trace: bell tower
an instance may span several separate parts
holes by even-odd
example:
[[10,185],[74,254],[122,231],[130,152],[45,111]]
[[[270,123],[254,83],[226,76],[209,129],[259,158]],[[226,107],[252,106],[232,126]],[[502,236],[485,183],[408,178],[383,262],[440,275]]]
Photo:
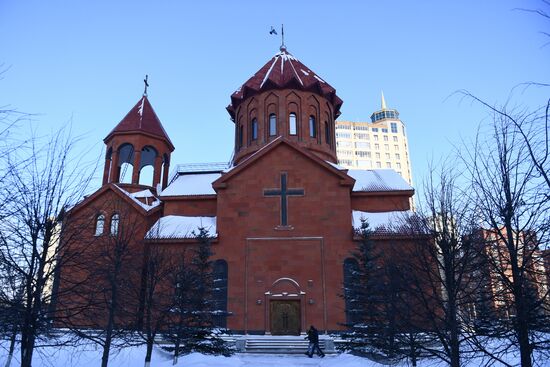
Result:
[[171,153],[174,147],[149,101],[145,90],[143,96],[129,112],[105,138],[106,150],[103,178],[103,185],[111,183],[119,183],[137,189],[149,187],[156,189],[160,183],[160,189],[164,189],[167,185]]
[[340,108],[343,102],[336,94],[336,90],[287,51],[283,43],[278,53],[236,91],[231,96],[231,103],[227,108],[235,125],[235,144],[233,164],[237,164],[257,151],[270,142],[281,136],[305,148],[325,160],[336,163],[335,120],[340,114]]

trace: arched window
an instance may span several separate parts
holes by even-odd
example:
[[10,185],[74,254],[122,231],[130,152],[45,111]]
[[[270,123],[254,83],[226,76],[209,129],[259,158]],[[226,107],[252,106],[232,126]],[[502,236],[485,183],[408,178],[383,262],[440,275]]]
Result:
[[309,119],[309,127],[310,137],[315,138],[316,136],[316,123],[315,118],[314,116],[310,116]]
[[243,144],[243,133],[244,135],[243,129],[243,125],[240,125],[239,128],[238,143],[238,147],[241,148],[242,148]]
[[228,278],[228,263],[224,260],[220,259],[215,261],[213,265],[213,289],[214,311],[214,317],[213,321],[215,326],[225,328],[227,324],[226,320],[227,316]]
[[101,214],[100,214],[96,217],[95,234],[93,235],[97,236],[101,236],[103,234],[105,221],[105,215]]
[[296,114],[294,113],[290,113],[289,116],[289,134],[292,135],[296,135],[297,133],[297,125]]
[[326,120],[324,124],[325,126],[325,139],[326,143],[330,145],[331,144],[330,133],[330,127],[327,121]]
[[271,136],[275,136],[277,132],[276,121],[276,115],[274,114],[270,114],[269,117],[269,135]]
[[119,226],[120,218],[119,214],[116,213],[112,215],[110,225],[110,231],[111,235],[118,235]]
[[251,123],[251,140],[257,140],[258,136],[258,125],[257,120],[258,119],[254,118]]
[[357,283],[357,279],[359,271],[359,266],[357,260],[353,258],[346,258],[343,265],[344,293],[346,320],[347,325],[352,325],[360,321],[360,316],[358,312],[357,306],[354,301],[358,297],[357,292],[359,291],[355,286]]

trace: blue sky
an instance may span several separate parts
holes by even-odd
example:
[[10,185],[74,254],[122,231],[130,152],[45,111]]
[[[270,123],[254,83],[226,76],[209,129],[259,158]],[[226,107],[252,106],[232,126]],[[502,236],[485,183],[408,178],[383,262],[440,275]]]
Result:
[[35,124],[40,131],[50,131],[72,119],[74,134],[86,134],[83,143],[90,147],[90,159],[101,156],[104,148],[102,140],[141,97],[144,74],[149,74],[149,99],[176,147],[171,163],[228,161],[233,147],[233,128],[226,110],[230,95],[278,51],[280,39],[269,35],[270,26],[285,25],[286,44],[290,52],[334,87],[344,101],[341,120],[367,120],[380,105],[380,90],[384,92],[389,107],[398,109],[407,126],[414,181],[418,183],[426,173],[428,160],[445,156],[463,139],[473,138],[479,124],[487,123],[487,112],[452,93],[464,88],[491,103],[501,104],[510,99],[512,104],[531,108],[545,103],[549,89],[513,87],[528,81],[548,82],[550,78],[550,46],[543,47],[550,40],[539,32],[549,31],[550,22],[541,17],[514,9],[520,7],[536,9],[545,5],[539,1],[500,0],[430,1],[190,1],[28,1],[0,0],[0,62],[6,70],[0,83],[0,105],[35,114]]

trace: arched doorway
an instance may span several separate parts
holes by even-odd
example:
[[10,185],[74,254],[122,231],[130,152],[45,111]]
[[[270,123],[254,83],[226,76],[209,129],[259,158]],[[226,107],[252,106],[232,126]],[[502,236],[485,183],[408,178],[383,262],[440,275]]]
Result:
[[294,280],[290,278],[280,278],[273,283],[270,290],[265,293],[266,299],[266,319],[267,333],[274,335],[298,335],[305,330],[305,292],[302,291],[300,285]]

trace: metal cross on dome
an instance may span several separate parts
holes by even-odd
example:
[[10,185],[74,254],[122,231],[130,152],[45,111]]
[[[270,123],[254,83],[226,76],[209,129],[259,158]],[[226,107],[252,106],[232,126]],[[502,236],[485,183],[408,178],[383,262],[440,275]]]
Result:
[[148,75],[146,75],[144,81],[143,79],[144,83],[144,91],[143,95],[146,96],[147,96],[147,88],[149,87],[148,80]]
[[288,226],[288,209],[287,211],[288,203],[288,196],[304,196],[304,188],[287,188],[287,172],[282,172],[280,177],[281,187],[280,189],[264,189],[264,196],[269,197],[280,196],[281,226],[285,227]]

